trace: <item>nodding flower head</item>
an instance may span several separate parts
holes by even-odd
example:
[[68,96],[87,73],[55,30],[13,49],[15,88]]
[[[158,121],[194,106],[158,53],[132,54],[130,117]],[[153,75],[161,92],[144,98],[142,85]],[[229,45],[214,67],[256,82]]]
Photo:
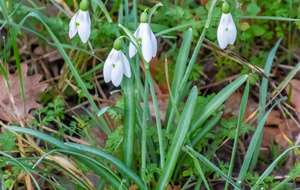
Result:
[[[149,24],[148,23],[148,14],[145,12],[144,11],[141,15],[140,20],[141,22],[139,26],[136,31],[135,30],[134,36],[138,41],[141,44],[143,57],[144,57],[145,61],[150,62],[153,56],[154,57],[155,57],[157,52],[157,41],[155,36],[151,29]],[[129,49],[129,55],[131,59],[137,52],[137,50],[135,46],[131,43],[130,42]]]
[[107,58],[104,64],[103,73],[104,77],[104,81],[107,83],[111,81],[112,81],[113,85],[117,87],[120,85],[123,78],[123,74],[129,78],[131,77],[131,72],[129,62],[127,58],[123,52],[121,50],[122,46],[122,42],[121,39],[117,39],[114,43],[113,49],[112,49]]
[[78,33],[83,43],[86,43],[91,33],[91,20],[89,15],[88,8],[89,5],[88,0],[83,0],[80,4],[80,8],[78,11],[72,18],[69,25],[69,37],[72,38]]
[[222,13],[223,11],[221,18],[218,28],[217,33],[217,37],[220,48],[224,49],[225,48],[226,48],[228,44],[229,44],[233,45],[236,39],[237,32],[236,27],[233,20],[230,10],[229,4],[225,1],[222,6]]

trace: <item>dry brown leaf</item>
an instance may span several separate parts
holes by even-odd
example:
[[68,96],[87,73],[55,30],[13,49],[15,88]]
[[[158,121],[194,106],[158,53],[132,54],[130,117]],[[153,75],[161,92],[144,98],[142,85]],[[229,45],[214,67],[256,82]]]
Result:
[[72,162],[68,159],[64,157],[56,155],[50,157],[48,156],[45,158],[49,160],[54,160],[51,158],[53,158],[60,162],[64,167],[68,168],[73,171],[79,173],[81,172],[75,167],[73,162]]
[[13,115],[16,115],[15,108],[19,114],[23,116],[28,114],[31,109],[37,109],[43,107],[35,101],[40,99],[40,94],[43,93],[47,86],[47,83],[39,82],[42,78],[42,75],[36,74],[31,76],[27,76],[28,67],[27,64],[21,64],[21,67],[25,92],[26,96],[26,109],[24,114],[24,102],[22,101],[21,88],[20,80],[17,72],[14,74],[8,74],[9,79],[10,87],[11,94],[14,102],[14,107],[10,100],[8,91],[5,82],[3,75],[0,76],[0,102],[2,103],[0,107],[0,119],[7,121],[15,120],[14,119]]
[[279,111],[273,110],[270,113],[270,114],[265,123],[262,142],[262,147],[267,147],[271,145],[271,141],[273,140],[280,145],[283,149],[287,148],[289,144],[288,143],[284,137],[282,133],[284,133],[291,140],[295,139],[296,135],[297,137],[300,132],[300,128],[297,125],[293,119],[287,119],[285,123],[285,119],[282,116]]
[[290,97],[291,103],[296,110],[299,116],[300,112],[300,81],[295,79],[292,79],[290,82],[290,85],[289,85],[286,86],[286,93],[289,94],[290,88],[290,86],[291,85],[292,90],[291,95],[291,99]]
[[[224,111],[223,118],[227,118],[233,116],[238,116],[239,114],[240,106],[243,94],[238,91],[235,91],[235,92],[231,94],[225,102],[225,106]],[[249,99],[247,103],[247,106],[245,111],[244,120],[246,119],[257,109],[258,105],[257,103],[250,98]]]
[[137,185],[133,184],[135,185],[130,186],[129,189],[130,190],[135,190],[139,189]]
[[174,186],[173,190],[180,190],[181,189],[181,185],[176,185],[178,186]]

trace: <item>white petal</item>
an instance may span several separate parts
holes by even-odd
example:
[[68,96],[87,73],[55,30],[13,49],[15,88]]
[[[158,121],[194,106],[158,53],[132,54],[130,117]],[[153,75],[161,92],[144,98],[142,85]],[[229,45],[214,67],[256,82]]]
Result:
[[127,58],[123,52],[122,51],[122,55],[120,56],[122,56],[122,60],[124,69],[124,73],[129,79],[131,76],[131,71],[129,62]]
[[91,26],[91,19],[88,11],[86,11],[87,16],[87,20],[90,26]]
[[226,47],[228,44],[228,35],[227,35],[228,33],[226,29],[228,28],[227,14],[224,14],[223,12],[218,28],[217,33],[217,37],[220,48],[222,49],[226,48]]
[[228,41],[228,43],[232,45],[233,45],[236,39],[237,32],[236,27],[232,18],[231,14],[229,12],[230,19],[230,23],[228,27],[228,38],[229,36]]
[[155,57],[157,52],[157,41],[155,36],[150,27],[149,26],[151,37],[151,41],[152,45],[153,53],[152,57]]
[[114,85],[114,86],[118,87],[120,84],[122,80],[123,76],[123,67],[122,60],[118,60],[115,64],[115,66],[112,71],[111,76],[112,82]]
[[104,81],[107,83],[111,81],[111,77],[113,68],[113,63],[114,65],[117,61],[119,57],[118,55],[118,51],[117,51],[114,49],[112,49],[107,58],[104,64],[103,73],[104,77]]
[[[136,48],[133,44],[134,43],[130,42],[129,49],[129,57],[132,58],[137,53],[137,49]],[[134,36],[138,41],[139,30],[140,32],[140,26],[139,26],[133,35],[134,35]],[[130,39],[133,41],[134,41],[134,39]]]
[[79,24],[78,29],[78,33],[83,43],[86,43],[91,33],[91,26],[90,19],[88,11],[84,11],[78,10],[80,11],[78,15],[77,21]]
[[144,58],[148,63],[152,58],[153,54],[153,50],[151,38],[151,34],[148,32],[150,31],[149,26],[147,23],[141,23],[140,26],[140,35],[142,39],[142,53]]
[[129,57],[131,58],[136,55],[137,51],[136,47],[130,42],[129,49]]
[[69,37],[72,38],[75,36],[78,30],[78,27],[76,25],[76,21],[79,11],[72,17],[72,18],[69,24]]

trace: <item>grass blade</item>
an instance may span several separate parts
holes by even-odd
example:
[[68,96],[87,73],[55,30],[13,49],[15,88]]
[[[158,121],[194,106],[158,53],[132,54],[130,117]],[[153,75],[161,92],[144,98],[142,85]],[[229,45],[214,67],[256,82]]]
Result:
[[[5,152],[0,151],[0,155],[1,154],[11,159],[19,165],[25,170],[27,171],[33,181],[35,185],[38,190],[41,190],[36,180],[25,166],[16,159],[10,155],[5,153]],[[4,189],[6,189],[5,187]]]
[[194,132],[199,126],[203,124],[203,123],[214,111],[216,109],[228,98],[231,94],[245,82],[248,77],[248,75],[243,75],[227,86],[218,93],[205,107],[201,113],[199,118],[196,120],[192,122],[191,128],[191,132]]
[[[266,107],[267,95],[268,84],[268,80],[267,78],[263,78],[262,81],[260,98],[259,105],[258,120],[258,122],[259,124],[264,116]],[[278,48],[283,38],[280,38],[270,52],[268,56],[264,70],[264,74],[268,77],[269,77],[270,72],[275,55]],[[256,165],[260,150],[262,138],[263,133],[260,133],[260,138],[259,136],[258,142],[256,147],[256,151],[254,153],[252,161],[250,168],[250,171],[254,171],[253,170]]]
[[[159,146],[160,156],[160,167],[162,168],[164,167],[165,157],[165,153],[163,145],[163,136],[161,123],[158,106],[157,100],[153,83],[149,68],[148,70],[147,68],[146,71],[146,79],[144,80],[148,80],[148,83],[150,87],[150,90],[154,107],[155,114],[156,120],[157,129]],[[143,100],[146,101],[148,100]]]
[[215,126],[222,116],[223,112],[220,112],[217,114],[206,123],[204,127],[200,130],[198,134],[195,135],[191,142],[192,146],[194,146],[201,140],[202,140],[203,137]]
[[156,189],[165,189],[165,185],[167,184],[170,179],[175,167],[178,156],[189,128],[191,120],[194,110],[196,104],[197,94],[197,88],[193,87],[188,98],[180,119],[177,129],[170,148],[169,150],[167,159],[164,167],[163,168],[162,173],[158,182]]
[[[260,185],[263,181],[274,169],[277,165],[280,160],[285,157],[286,154],[290,151],[297,148],[300,148],[300,145],[295,146],[291,147],[286,150],[272,162],[269,166],[260,177],[251,189],[255,190],[256,188],[257,190],[258,185]],[[289,176],[291,177],[284,180],[277,186],[272,190],[278,189],[284,184],[289,181],[292,177],[295,177],[300,174],[300,171],[297,171],[293,176]]]
[[113,22],[112,21],[112,20],[105,6],[101,0],[91,0],[95,3],[101,8],[105,15],[109,23]]
[[[237,126],[234,143],[231,157],[229,169],[228,174],[229,178],[232,174],[232,172],[234,164],[235,155],[237,147],[237,144],[239,140],[239,133],[241,126],[243,122],[244,115],[245,113],[248,100],[249,90],[249,80],[248,80],[245,88],[241,103],[240,108],[238,120]],[[227,182],[226,181],[225,190],[227,190],[229,183]]]
[[[19,132],[34,136],[34,137],[38,138],[64,150],[77,152],[77,150],[69,146],[68,146],[63,142],[56,139],[55,138],[40,132],[33,130],[21,127],[11,126],[6,126],[4,127],[8,129],[17,132]],[[81,162],[96,173],[98,175],[108,180],[113,186],[118,187],[119,187],[120,181],[115,178],[111,173],[106,170],[103,170],[102,168],[95,164],[79,157],[74,156],[77,160]]]
[[239,186],[224,173],[216,166],[212,163],[206,158],[202,155],[195,151],[195,150],[188,146],[186,146],[187,149],[195,155],[205,164],[217,173],[223,178],[231,184],[238,189],[242,190]]
[[[172,83],[172,94],[176,104],[179,100],[178,99],[178,94],[180,82],[181,82],[184,75],[184,73],[186,69],[186,65],[192,41],[192,29],[188,29],[185,33],[183,39],[182,45],[181,45],[176,63],[173,80]],[[167,121],[167,126],[166,124],[167,133],[170,129],[170,125],[172,124],[174,117],[174,111],[172,108],[172,104],[170,98],[169,100],[165,118],[165,121]]]
[[72,143],[66,143],[66,145],[64,146],[72,147],[72,149],[81,150],[79,151],[89,152],[99,156],[107,160],[115,165],[120,171],[124,173],[129,177],[142,189],[146,189],[144,182],[131,170],[125,165],[120,161],[114,157],[102,151],[88,146]]
[[[265,122],[273,108],[277,105],[282,101],[286,99],[286,97],[284,97],[280,99],[276,101],[276,102],[266,114],[261,121],[258,126],[252,138],[250,145],[248,149],[241,169],[237,180],[239,182],[242,182],[248,170],[250,163],[252,157],[255,150],[256,150],[256,146],[262,132],[264,125]],[[239,183],[240,186],[241,183]]]

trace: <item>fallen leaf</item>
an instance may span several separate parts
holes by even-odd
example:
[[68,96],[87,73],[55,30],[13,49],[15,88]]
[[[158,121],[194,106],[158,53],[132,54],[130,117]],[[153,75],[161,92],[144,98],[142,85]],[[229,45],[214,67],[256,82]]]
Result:
[[36,74],[31,76],[27,76],[28,67],[27,64],[21,64],[21,69],[22,73],[23,81],[26,97],[25,106],[26,104],[26,110],[24,110],[24,103],[22,100],[21,88],[20,79],[18,73],[12,74],[8,75],[10,87],[10,91],[15,105],[12,105],[6,85],[6,83],[3,75],[0,76],[0,100],[1,104],[0,109],[0,119],[7,121],[11,121],[15,119],[13,114],[16,114],[16,110],[21,116],[27,115],[31,109],[38,109],[43,107],[35,101],[37,101],[40,99],[40,94],[43,93],[47,86],[47,83],[39,82],[42,78],[42,75]]
[[[240,107],[243,94],[238,91],[235,91],[235,92],[231,94],[225,102],[225,104],[224,113],[222,117],[224,118],[228,118],[233,116],[237,116],[238,117],[240,111]],[[243,119],[245,120],[246,119],[258,108],[258,104],[253,100],[250,98],[249,97],[247,104],[244,117]]]
[[210,0],[200,0],[201,5],[205,8],[205,6],[208,2]]
[[300,132],[300,128],[297,125],[294,120],[290,118],[285,120],[282,116],[279,111],[275,110],[272,110],[269,115],[265,123],[262,142],[262,147],[270,147],[271,145],[271,141],[273,140],[277,143],[284,149],[286,149],[289,145],[287,141],[284,137],[283,134],[291,140],[293,141]]
[[130,186],[129,189],[130,190],[135,190],[139,189],[137,185],[133,184],[135,185]]
[[291,95],[290,99],[291,101],[291,105],[295,108],[298,115],[300,116],[300,97],[299,99],[300,95],[300,81],[295,79],[292,79],[289,84],[291,84],[286,86],[286,93],[289,94],[290,88],[290,87],[292,88],[291,91]]

